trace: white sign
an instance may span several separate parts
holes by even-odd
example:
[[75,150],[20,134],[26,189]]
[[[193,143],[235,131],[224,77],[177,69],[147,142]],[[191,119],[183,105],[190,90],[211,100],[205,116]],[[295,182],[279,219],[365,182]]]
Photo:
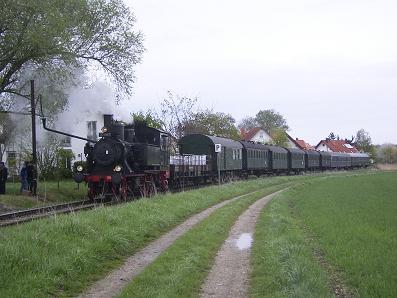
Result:
[[221,144],[215,144],[215,152],[220,153],[222,148]]

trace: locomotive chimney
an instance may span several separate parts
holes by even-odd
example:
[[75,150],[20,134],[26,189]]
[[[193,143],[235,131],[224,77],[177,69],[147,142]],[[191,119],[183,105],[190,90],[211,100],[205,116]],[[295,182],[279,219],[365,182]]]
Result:
[[111,114],[105,114],[103,115],[104,119],[104,127],[108,128],[109,129],[110,129],[113,123],[113,115]]

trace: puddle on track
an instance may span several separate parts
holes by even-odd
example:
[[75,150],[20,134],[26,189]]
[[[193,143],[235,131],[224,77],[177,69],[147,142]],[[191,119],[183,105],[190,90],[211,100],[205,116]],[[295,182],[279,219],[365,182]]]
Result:
[[242,234],[241,234],[239,238],[238,238],[236,242],[236,246],[237,246],[239,250],[244,250],[250,248],[253,240],[252,235],[251,233],[244,233]]

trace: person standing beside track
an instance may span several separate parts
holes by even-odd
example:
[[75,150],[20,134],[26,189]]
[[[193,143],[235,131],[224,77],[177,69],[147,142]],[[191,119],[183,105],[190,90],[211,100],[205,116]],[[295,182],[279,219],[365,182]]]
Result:
[[1,161],[0,164],[0,195],[3,194],[5,194],[6,188],[6,181],[8,177],[8,170],[3,161]]
[[28,177],[27,168],[28,162],[25,161],[21,169],[20,174],[21,184],[20,193],[25,192],[23,191],[28,191]]

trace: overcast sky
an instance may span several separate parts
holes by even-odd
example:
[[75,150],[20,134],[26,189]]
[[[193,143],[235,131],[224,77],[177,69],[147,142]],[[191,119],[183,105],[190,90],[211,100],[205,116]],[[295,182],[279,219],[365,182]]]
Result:
[[254,116],[260,109],[274,109],[284,115],[291,129],[289,133],[294,137],[302,138],[312,144],[316,144],[332,131],[343,137],[349,137],[361,128],[367,129],[375,143],[397,142],[395,115],[397,111],[397,1],[335,0],[324,1],[320,0],[247,0],[243,1],[227,0],[196,0],[126,0],[137,18],[137,28],[144,33],[146,51],[141,65],[137,67],[136,75],[135,96],[128,102],[123,104],[123,109],[138,110],[157,106],[168,90],[183,96],[198,97],[201,106],[230,114],[238,121],[247,116]]

